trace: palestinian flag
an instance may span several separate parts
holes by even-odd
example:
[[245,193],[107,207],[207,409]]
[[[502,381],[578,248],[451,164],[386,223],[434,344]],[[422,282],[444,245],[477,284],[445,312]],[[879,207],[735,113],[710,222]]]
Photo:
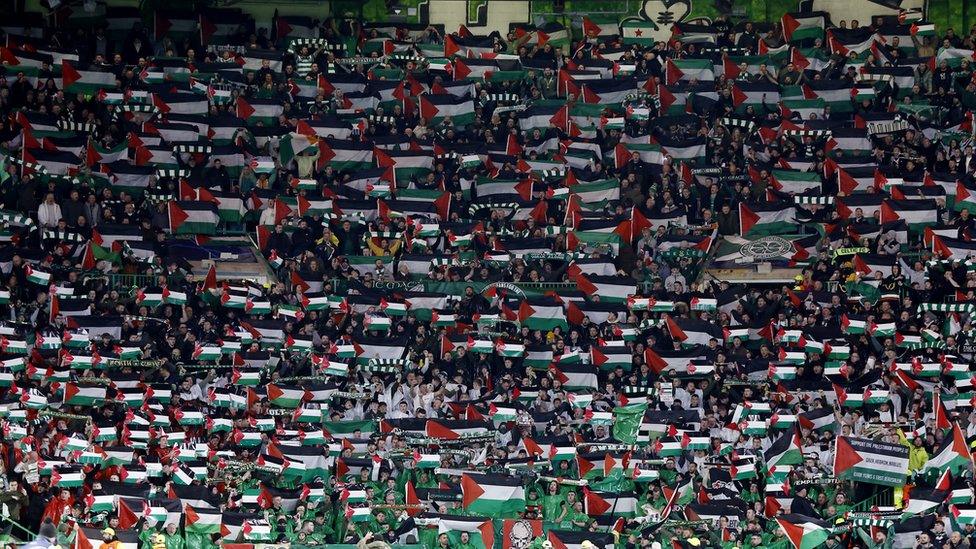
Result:
[[622,368],[626,371],[632,370],[633,356],[630,349],[625,346],[607,346],[591,345],[590,352],[590,359],[591,363],[597,366],[602,370],[607,371],[613,370],[618,367]]
[[[629,296],[627,300],[627,306],[632,311],[668,312],[674,311],[675,303],[671,301],[659,301],[653,298],[642,298],[633,296]],[[589,318],[592,322],[595,319]]]
[[867,320],[863,318],[858,318],[853,315],[842,314],[841,321],[841,329],[848,334],[861,334],[866,333],[868,326]]
[[[890,276],[898,258],[891,256],[887,256],[875,254],[859,254],[854,255],[853,263],[856,270],[869,278],[873,277],[876,272],[881,272],[883,276]],[[863,325],[856,328],[862,329],[861,333],[863,333]]]
[[597,370],[594,365],[584,364],[564,364],[559,366],[552,366],[550,370],[555,379],[559,380],[566,389],[573,390],[597,389]]
[[958,474],[971,464],[972,456],[964,434],[957,423],[953,422],[952,427],[952,436],[944,439],[939,449],[925,464],[923,470],[935,469],[941,472],[949,471],[954,474]]
[[565,330],[568,325],[563,305],[551,298],[545,298],[527,298],[522,300],[518,308],[518,320],[520,324],[533,330],[550,330],[556,327],[561,327]]
[[220,359],[222,355],[222,351],[221,347],[213,345],[203,345],[197,343],[192,354],[192,359],[199,361],[211,361]]
[[632,153],[636,152],[641,160],[646,163],[653,164],[662,164],[664,159],[660,146],[655,144],[633,143],[618,143],[614,150],[614,159],[616,168],[623,168],[632,158]]
[[284,108],[281,103],[276,100],[252,98],[246,101],[243,97],[238,97],[236,101],[236,113],[237,117],[250,122],[259,121],[270,121],[274,120],[284,112]]
[[[738,460],[732,463],[730,470],[730,474],[733,480],[740,481],[758,477],[758,475],[754,461],[748,460]],[[748,434],[766,434],[764,433],[745,433]]]
[[656,349],[646,348],[644,354],[644,361],[655,373],[659,374],[666,370],[681,373],[687,372],[693,360],[701,358],[702,354],[699,348],[695,347],[691,347],[678,350],[668,349]]
[[[90,495],[86,500],[87,505],[91,511],[96,513],[110,511],[115,511],[115,503],[116,495],[112,494],[103,494],[101,495]],[[120,518],[127,516],[135,516],[133,512],[130,510],[130,506],[135,507],[130,503],[126,502],[131,498],[118,497],[119,514]],[[142,504],[142,500],[137,500],[133,503],[136,503],[141,512]]]
[[584,16],[582,20],[582,28],[584,36],[591,39],[606,36],[614,36],[618,30],[618,25],[607,22],[598,23],[589,17]]
[[157,41],[168,35],[174,38],[186,38],[197,30],[198,18],[184,11],[176,11],[154,10],[154,34]]
[[152,104],[160,111],[165,114],[173,115],[177,114],[194,115],[207,115],[209,103],[206,96],[194,93],[177,93],[155,93],[151,94]]
[[[324,456],[321,447],[313,446],[295,446],[275,445],[268,448],[267,453],[271,455],[295,464],[301,464],[303,480],[310,480],[318,476],[325,477],[329,474],[328,457]],[[365,422],[366,428],[359,429],[364,437],[368,437],[373,431],[372,422]],[[343,438],[336,428],[328,431],[338,438]],[[350,422],[354,428],[364,427],[364,422]]]
[[706,139],[703,137],[694,137],[686,139],[673,138],[669,136],[660,136],[658,141],[664,153],[673,160],[686,160],[703,159],[706,154]]
[[[636,294],[636,286],[632,279],[625,277],[588,275],[579,274],[576,279],[577,288],[589,296],[596,295],[600,296],[601,301],[626,302],[628,296]],[[572,236],[566,240],[568,241],[572,240]]]
[[799,464],[803,462],[803,458],[802,445],[798,431],[793,429],[779,438],[768,448],[763,453],[763,460],[767,470],[777,467]]
[[[124,142],[113,149],[104,149],[92,140],[89,144],[86,150],[85,160],[87,165],[91,166],[97,163],[102,164],[110,164],[127,158],[128,152],[128,147]],[[119,182],[113,182],[113,188]]]
[[212,235],[216,233],[216,228],[219,222],[219,215],[216,207],[213,203],[200,201],[170,201],[167,206],[167,212],[169,223],[169,229],[172,234],[201,234]]
[[316,135],[307,135],[292,132],[288,134],[279,141],[279,151],[280,161],[283,166],[287,165],[299,154],[310,148],[318,147],[319,139]]
[[824,38],[825,20],[825,14],[821,12],[812,12],[810,13],[787,13],[783,15],[781,21],[784,39],[788,42],[795,42],[808,39],[820,38]]
[[925,514],[943,503],[948,498],[948,494],[945,490],[917,488],[911,490],[909,501],[902,510],[902,516],[906,518],[917,515]]
[[415,450],[413,457],[414,459],[414,464],[416,468],[420,468],[431,469],[439,467],[441,462],[439,454],[422,454]]
[[834,475],[838,478],[843,478],[873,484],[888,486],[900,486],[904,484],[908,473],[908,449],[901,445],[844,436],[840,436],[836,439],[833,469]]
[[824,521],[797,514],[784,514],[776,517],[777,523],[795,549],[814,549],[823,545],[831,533],[830,524]]
[[450,118],[454,125],[462,127],[469,125],[474,122],[474,101],[470,98],[458,98],[449,94],[438,94],[434,95],[424,94],[419,100],[420,115],[432,124],[437,125],[446,118]]
[[960,525],[976,524],[976,506],[970,505],[950,505],[950,512],[955,522]]
[[348,171],[365,170],[373,167],[374,157],[374,147],[368,143],[361,143],[357,141],[324,138],[318,145],[321,152],[319,160],[320,165],[330,164],[338,171]]
[[569,190],[570,194],[574,195],[579,197],[580,202],[589,205],[603,205],[609,202],[618,200],[620,193],[620,182],[616,179],[608,179],[585,183],[580,183],[572,186]]
[[69,488],[82,486],[84,483],[84,473],[79,469],[75,469],[69,466],[62,467],[56,467],[52,469],[50,483],[52,487]]
[[526,509],[526,503],[525,492],[521,478],[499,474],[477,473],[464,473],[461,478],[462,507],[470,513],[495,518],[512,517]]
[[28,281],[38,285],[47,286],[50,284],[51,274],[46,272],[40,271],[33,268],[29,265],[27,265],[24,270]]
[[736,81],[733,86],[732,93],[733,104],[738,110],[742,110],[751,105],[761,112],[764,105],[767,111],[771,109],[780,101],[779,86],[766,81],[749,82],[747,81]]
[[954,206],[954,211],[960,211],[964,209],[968,209],[971,215],[976,211],[976,189],[972,189],[968,187],[960,180],[958,180],[956,188],[956,194]]
[[962,239],[959,239],[936,235],[932,236],[932,251],[943,259],[963,260],[969,257],[976,256],[976,243]]
[[724,335],[722,328],[710,322],[696,319],[675,318],[666,315],[665,320],[667,328],[673,340],[686,347],[690,346],[707,345],[713,339],[719,342],[723,341]]
[[770,171],[770,183],[776,190],[791,195],[802,194],[808,191],[819,191],[822,184],[820,175],[816,172],[805,172],[797,170],[775,169]]
[[526,350],[524,344],[511,343],[498,339],[495,344],[495,351],[499,356],[508,357],[520,357],[524,355]]
[[687,81],[696,80],[700,82],[710,82],[715,80],[714,67],[711,60],[707,59],[669,59],[665,65],[665,85],[671,86],[682,80]]
[[221,523],[222,515],[220,510],[199,507],[195,507],[185,503],[183,512],[185,520],[184,527],[188,533],[203,534],[214,534],[221,532]]
[[533,29],[525,29],[520,27],[515,29],[516,35],[519,42],[532,45],[533,44],[540,47],[549,44],[554,48],[561,47],[565,50],[569,46],[570,40],[569,30],[559,23],[555,22],[548,22],[541,26]]
[[54,60],[51,55],[14,48],[0,47],[0,60],[7,65],[21,69],[29,67],[36,69],[40,69],[46,62],[49,66],[54,64]]
[[97,71],[79,70],[70,62],[64,58],[61,65],[61,74],[62,84],[61,88],[67,92],[75,93],[94,94],[103,89],[113,89],[117,87],[117,81],[114,73]]
[[622,493],[595,491],[584,488],[584,494],[583,498],[584,506],[584,512],[591,517],[605,516],[616,517],[632,517],[636,514],[637,504],[637,497],[633,492]]
[[830,429],[836,424],[836,418],[832,409],[824,408],[820,408],[798,414],[798,421],[800,426],[805,429],[815,430]]
[[[585,102],[589,104],[598,104],[602,107],[621,105],[626,100],[627,96],[637,92],[638,88],[638,84],[636,79],[632,77],[626,78],[621,77],[610,79],[585,81],[582,86],[582,97]],[[619,122],[622,128],[623,121],[622,117]]]
[[64,389],[64,403],[69,405],[92,406],[105,401],[106,395],[106,386],[97,384],[67,383]]
[[318,27],[314,19],[306,16],[290,15],[275,15],[274,24],[275,37],[279,40],[286,38],[317,38],[318,34]]
[[831,53],[845,57],[849,57],[852,53],[859,56],[865,52],[871,50],[879,37],[868,29],[863,27],[859,29],[832,29],[827,32],[827,43]]
[[740,229],[740,234],[745,235],[774,234],[781,234],[789,231],[796,225],[795,209],[775,203],[756,204],[748,205],[742,201],[739,205]]
[[912,229],[919,231],[926,226],[930,226],[938,224],[937,212],[938,208],[935,200],[905,200],[885,199],[882,204],[880,210],[880,223],[887,223],[903,219]]
[[770,364],[768,371],[769,378],[774,381],[791,380],[796,378],[796,367],[790,366]]
[[488,54],[494,51],[492,38],[487,36],[471,36],[463,37],[456,34],[445,35],[443,57],[450,58],[456,55],[467,58],[479,58],[484,54]]
[[[434,156],[428,151],[383,151],[377,148],[374,152],[375,159],[379,167],[394,168],[397,178],[409,179],[412,177],[424,175],[434,168]],[[410,209],[421,206],[420,201],[407,199],[408,192],[423,194],[430,193],[438,193],[438,191],[410,191],[406,189],[401,189],[396,192],[400,200],[380,201],[377,208],[381,217],[387,217],[391,215],[401,215],[405,217],[413,213],[425,214],[437,211],[434,204],[430,204],[434,200],[428,200],[427,196],[423,196],[423,208],[415,209]]]
[[309,396],[308,392],[304,389],[299,387],[289,387],[273,384],[269,384],[267,388],[267,396],[270,403],[276,406],[286,408],[298,408]]

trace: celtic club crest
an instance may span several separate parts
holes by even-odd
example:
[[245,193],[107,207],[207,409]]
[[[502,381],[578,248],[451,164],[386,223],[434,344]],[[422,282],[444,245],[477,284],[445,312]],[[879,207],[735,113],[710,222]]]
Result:
[[793,254],[793,245],[789,240],[776,236],[767,236],[742,245],[740,252],[744,258],[750,258],[753,260],[765,260],[784,257],[791,257]]

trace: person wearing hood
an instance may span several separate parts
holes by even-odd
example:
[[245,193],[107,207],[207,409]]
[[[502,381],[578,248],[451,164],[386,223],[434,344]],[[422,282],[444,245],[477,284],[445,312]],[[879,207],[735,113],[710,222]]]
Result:
[[58,546],[57,540],[58,536],[57,527],[50,519],[46,519],[41,525],[39,529],[38,536],[32,541],[22,546],[22,549],[47,549]]

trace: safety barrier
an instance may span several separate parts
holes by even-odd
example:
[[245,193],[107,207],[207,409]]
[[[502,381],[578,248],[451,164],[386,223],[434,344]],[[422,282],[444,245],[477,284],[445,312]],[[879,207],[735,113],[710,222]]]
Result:
[[892,488],[885,488],[880,490],[871,496],[853,505],[852,511],[859,512],[868,512],[875,508],[879,508],[890,507],[894,505],[894,493]]
[[36,534],[23,525],[7,516],[4,516],[0,518],[0,530],[3,530],[0,534],[0,544],[5,546],[33,541],[36,537]]

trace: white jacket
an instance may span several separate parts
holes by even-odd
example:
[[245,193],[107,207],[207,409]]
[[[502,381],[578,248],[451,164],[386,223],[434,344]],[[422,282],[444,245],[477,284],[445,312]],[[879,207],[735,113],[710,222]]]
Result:
[[49,204],[43,201],[38,209],[38,218],[39,224],[43,227],[55,227],[62,216],[61,208],[57,203]]

